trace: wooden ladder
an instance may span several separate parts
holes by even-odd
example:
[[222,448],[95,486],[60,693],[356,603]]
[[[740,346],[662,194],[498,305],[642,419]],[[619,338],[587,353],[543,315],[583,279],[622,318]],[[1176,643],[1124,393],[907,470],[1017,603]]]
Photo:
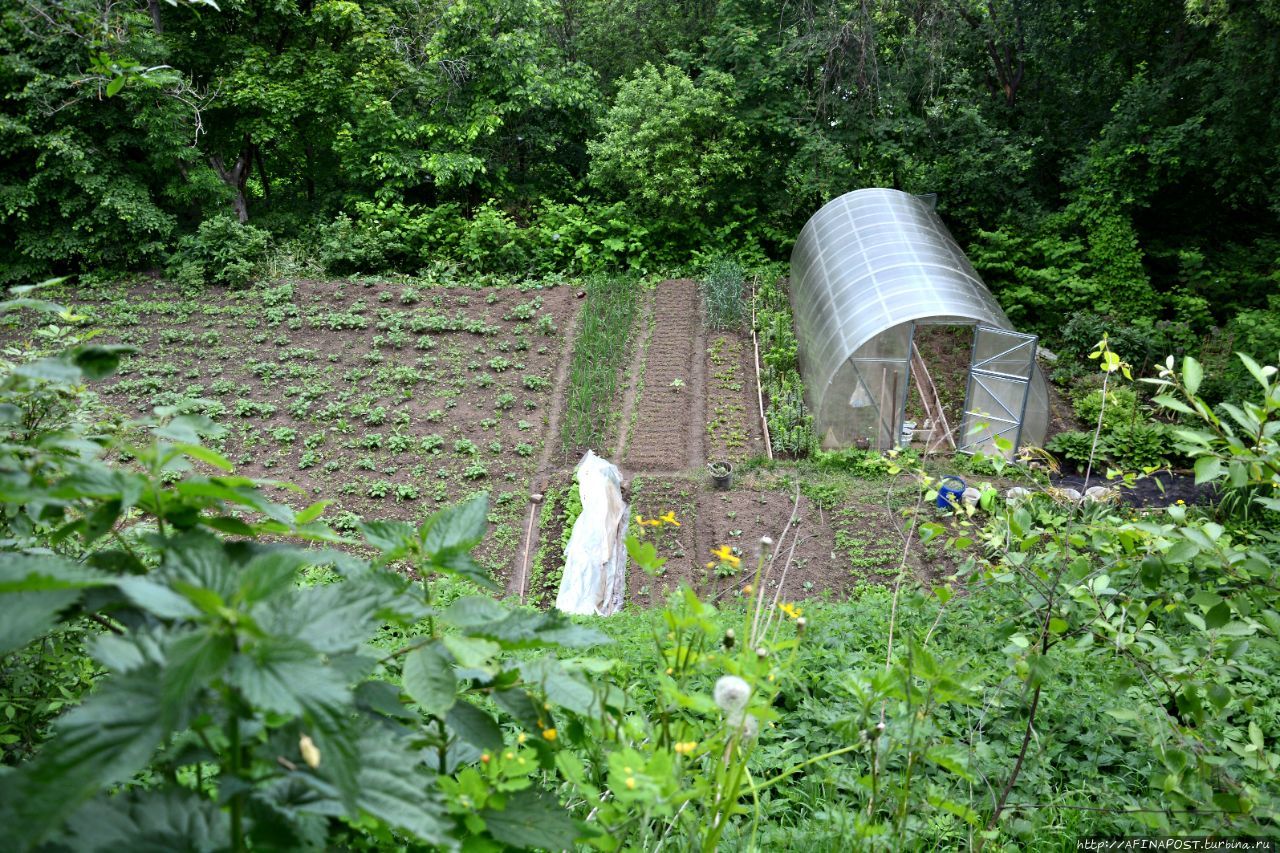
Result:
[[956,446],[953,434],[937,394],[936,388],[914,340],[912,344],[911,367],[912,375],[921,396],[927,416],[933,424],[933,430],[926,448],[926,452],[932,451],[942,443],[937,437],[940,428],[942,432],[942,439],[954,450]]

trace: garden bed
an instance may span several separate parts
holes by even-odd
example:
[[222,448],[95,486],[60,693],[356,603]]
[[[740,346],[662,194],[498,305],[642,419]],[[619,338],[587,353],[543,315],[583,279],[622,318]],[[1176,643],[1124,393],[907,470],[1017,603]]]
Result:
[[[246,475],[297,484],[301,493],[277,486],[277,499],[298,506],[331,497],[326,517],[338,530],[351,530],[360,519],[421,520],[438,508],[482,489],[492,493],[491,528],[479,556],[513,594],[524,570],[527,600],[545,607],[554,603],[570,514],[565,511],[572,470],[580,455],[555,423],[568,412],[578,354],[571,333],[601,319],[581,312],[616,310],[621,290],[579,298],[580,288],[527,286],[515,288],[422,287],[388,282],[292,280],[243,291],[214,290],[186,299],[151,280],[100,290],[82,305],[106,331],[104,339],[138,346],[115,380],[101,389],[103,401],[129,415],[143,415],[159,404],[210,417],[227,432],[209,443]],[[612,396],[591,401],[580,422],[622,463],[635,513],[647,518],[673,511],[681,527],[645,528],[669,560],[664,575],[653,579],[632,567],[627,601],[654,604],[685,580],[710,595],[727,594],[748,581],[761,535],[778,538],[792,512],[796,471],[737,473],[729,491],[712,491],[704,463],[711,457],[742,463],[763,452],[750,339],[739,332],[705,332],[695,282],[681,279],[657,284],[643,304],[631,293],[630,334],[608,333],[628,343],[624,354],[612,353]],[[787,601],[817,595],[845,597],[858,585],[896,576],[900,538],[872,494],[833,498],[806,481],[797,514],[795,559],[781,593]],[[724,544],[739,550],[744,564],[731,576],[706,568],[713,550]],[[546,492],[545,503],[530,505],[530,492]]]
[[660,283],[651,296],[654,325],[644,365],[644,389],[635,405],[635,422],[623,464],[628,471],[679,471],[701,467],[705,458],[702,434],[703,415],[707,405],[705,366],[701,358],[706,339],[695,282],[687,280],[673,280]]
[[[814,498],[802,491],[796,504],[795,481],[806,482],[807,473],[784,468],[743,475],[728,492],[711,491],[704,477],[637,477],[632,486],[632,513],[648,520],[673,511],[681,526],[638,527],[668,561],[659,577],[651,577],[633,565],[628,578],[628,600],[644,607],[658,602],[685,581],[705,596],[718,597],[732,594],[753,580],[763,536],[772,539],[778,551],[777,569],[765,592],[772,596],[782,582],[781,601],[792,601],[818,596],[844,599],[862,584],[892,582],[902,558],[901,518],[874,501],[880,499],[879,489],[850,489],[833,500],[819,491]],[[712,553],[726,544],[742,562],[736,567],[722,565]],[[912,573],[923,571],[920,555],[912,550],[907,568]],[[789,556],[793,560],[784,580],[779,573]]]
[[139,353],[126,360],[116,380],[101,391],[104,402],[141,415],[160,403],[207,415],[227,431],[211,444],[234,463],[240,475],[277,478],[300,486],[302,495],[281,488],[278,499],[303,505],[324,496],[336,500],[327,515],[337,527],[349,529],[357,518],[419,519],[482,488],[492,492],[495,527],[480,556],[499,575],[507,570],[516,547],[535,460],[541,450],[564,334],[578,306],[569,288],[424,288],[392,283],[301,280],[252,291],[212,291],[184,300],[150,282],[116,290],[86,305],[107,331],[106,339],[137,345]]

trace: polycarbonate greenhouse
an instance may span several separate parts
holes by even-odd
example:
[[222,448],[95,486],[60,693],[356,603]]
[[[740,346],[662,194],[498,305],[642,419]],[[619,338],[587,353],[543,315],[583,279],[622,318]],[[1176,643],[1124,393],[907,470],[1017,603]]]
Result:
[[891,189],[865,189],[844,194],[824,206],[804,225],[791,256],[791,293],[806,398],[822,447],[830,449],[854,445],[860,438],[881,449],[895,446],[901,436],[912,369],[915,328],[921,324],[970,325],[975,327],[964,414],[953,433],[960,450],[994,452],[998,435],[1012,444],[1043,444],[1048,418],[1047,386],[1035,359],[1037,337],[1017,333],[928,200]]

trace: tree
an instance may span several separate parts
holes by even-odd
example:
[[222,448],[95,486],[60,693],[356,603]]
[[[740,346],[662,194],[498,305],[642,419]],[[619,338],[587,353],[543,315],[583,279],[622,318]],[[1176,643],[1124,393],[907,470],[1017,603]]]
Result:
[[709,71],[695,81],[678,67],[667,65],[661,69],[648,64],[621,86],[614,103],[601,121],[602,134],[590,143],[592,185],[608,193],[621,195],[649,215],[665,218],[669,227],[695,227],[706,219],[724,213],[731,204],[735,183],[750,171],[751,152],[744,147],[745,129],[735,115],[734,79],[726,73]]

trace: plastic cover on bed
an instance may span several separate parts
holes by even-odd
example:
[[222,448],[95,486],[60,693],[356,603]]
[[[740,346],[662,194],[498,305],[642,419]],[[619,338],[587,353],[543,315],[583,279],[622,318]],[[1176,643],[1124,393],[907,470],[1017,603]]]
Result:
[[610,615],[621,610],[625,594],[627,559],[625,540],[628,524],[628,508],[621,494],[622,477],[617,467],[588,450],[575,470],[583,508],[573,527],[565,552],[565,562],[555,607],[566,613],[590,615]]

